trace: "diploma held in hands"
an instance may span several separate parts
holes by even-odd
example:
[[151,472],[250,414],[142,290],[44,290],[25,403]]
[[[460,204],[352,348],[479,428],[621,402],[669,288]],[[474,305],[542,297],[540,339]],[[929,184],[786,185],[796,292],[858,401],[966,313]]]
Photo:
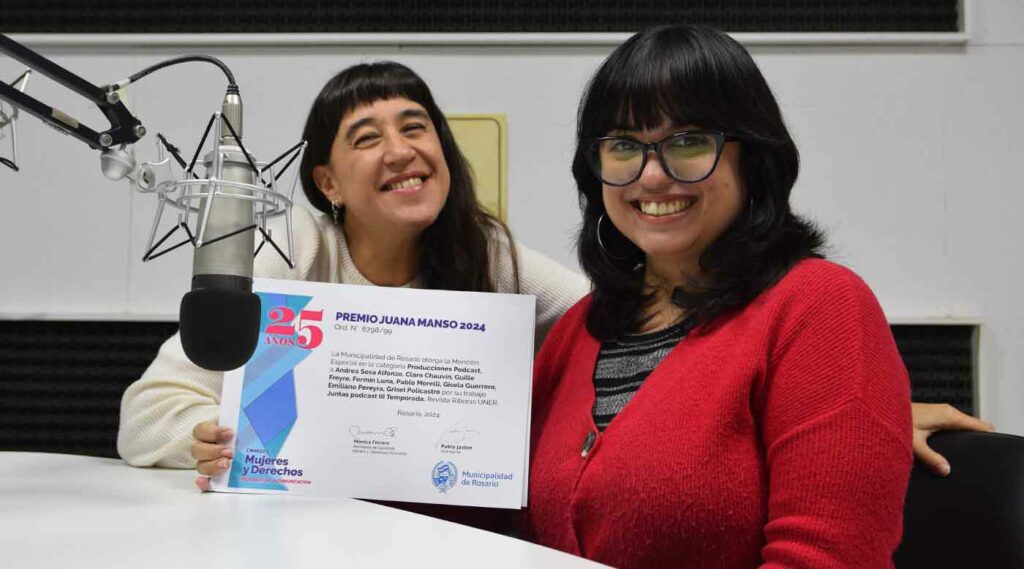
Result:
[[260,296],[262,316],[259,346],[247,365],[224,375],[220,424],[236,429],[235,454],[229,471],[211,480],[215,491],[314,494],[415,502],[517,508],[526,505],[529,416],[534,338],[535,300],[533,296],[390,288],[256,279],[253,290]]

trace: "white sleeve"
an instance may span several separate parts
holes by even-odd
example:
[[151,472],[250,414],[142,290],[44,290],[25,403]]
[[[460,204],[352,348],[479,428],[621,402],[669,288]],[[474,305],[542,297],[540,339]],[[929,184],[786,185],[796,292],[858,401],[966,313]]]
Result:
[[157,356],[139,380],[130,385],[122,397],[120,421],[117,443],[118,452],[125,461],[134,466],[156,466],[180,468],[191,468],[196,465],[190,454],[193,427],[202,421],[218,421],[220,395],[223,373],[210,371],[200,368],[187,359],[182,347],[179,334],[175,334],[162,345]]
[[[140,378],[128,387],[122,398],[117,444],[118,452],[126,462],[134,466],[156,466],[178,468],[194,468],[195,462],[190,455],[193,428],[198,422],[218,420],[223,373],[210,371],[198,367],[186,358],[178,333],[162,345],[155,359]],[[258,276],[278,278],[307,279],[315,269],[317,253],[321,250],[320,235],[310,214],[296,208],[293,221],[295,247],[293,254],[294,268],[290,268],[268,245],[256,256],[253,272]],[[273,235],[285,235],[284,230]]]
[[[538,252],[516,242],[516,248],[519,272],[519,293],[532,295],[536,297],[535,353],[541,345],[549,330],[564,313],[590,291],[590,282],[582,275],[569,269]],[[497,291],[506,293],[515,292],[515,284],[512,261],[507,240],[499,238],[491,261],[496,273],[495,284]]]

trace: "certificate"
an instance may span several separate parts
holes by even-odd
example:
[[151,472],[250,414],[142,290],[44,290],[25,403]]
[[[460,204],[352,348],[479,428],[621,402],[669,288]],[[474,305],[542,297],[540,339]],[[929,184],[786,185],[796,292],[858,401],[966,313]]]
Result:
[[528,445],[536,298],[522,295],[426,290],[254,279],[254,290],[261,299],[262,314],[259,345],[247,364],[224,375],[220,424],[236,430],[235,453],[229,471],[212,479],[211,489],[224,492],[299,493],[401,501],[511,508],[526,506]]

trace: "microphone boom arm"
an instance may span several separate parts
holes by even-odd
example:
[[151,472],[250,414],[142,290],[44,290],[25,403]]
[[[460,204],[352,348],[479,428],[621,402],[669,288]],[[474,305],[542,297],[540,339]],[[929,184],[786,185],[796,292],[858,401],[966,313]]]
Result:
[[117,86],[99,87],[3,34],[0,34],[0,53],[6,54],[80,95],[97,106],[110,122],[110,128],[101,132],[92,129],[71,116],[24,93],[5,83],[0,81],[0,97],[53,127],[80,140],[96,150],[103,150],[115,145],[134,143],[145,135],[146,129],[136,117],[131,114],[120,99]]
[[[9,55],[90,101],[102,111],[112,126],[101,133],[81,124],[78,120],[0,81],[0,98],[101,152],[101,167],[105,177],[114,181],[128,179],[137,191],[156,194],[158,203],[143,262],[190,243],[194,248],[192,290],[183,297],[180,312],[182,346],[187,357],[199,366],[213,370],[229,370],[243,365],[251,356],[257,344],[261,319],[259,297],[252,293],[253,258],[267,241],[289,266],[293,268],[291,211],[293,193],[300,174],[297,170],[287,196],[278,190],[277,180],[301,156],[306,144],[302,141],[268,163],[259,163],[242,143],[242,105],[237,83],[229,69],[218,59],[203,55],[180,57],[158,63],[108,86],[98,87],[7,36],[0,33],[0,52]],[[229,81],[220,112],[212,116],[188,166],[177,149],[158,133],[158,162],[138,162],[127,147],[146,135],[146,128],[131,114],[120,99],[119,89],[167,65],[201,60],[219,66]],[[269,218],[284,216],[287,253],[275,243],[267,224]],[[178,210],[177,221],[167,234],[154,243],[166,207]],[[194,171],[212,126],[216,126],[211,149],[202,160],[207,174],[201,179]],[[188,239],[158,251],[172,234],[182,228]],[[254,254],[254,230],[263,238]],[[173,176],[174,164],[184,169],[182,176]],[[165,180],[159,179],[156,168],[171,175]],[[196,231],[189,229],[194,219]]]

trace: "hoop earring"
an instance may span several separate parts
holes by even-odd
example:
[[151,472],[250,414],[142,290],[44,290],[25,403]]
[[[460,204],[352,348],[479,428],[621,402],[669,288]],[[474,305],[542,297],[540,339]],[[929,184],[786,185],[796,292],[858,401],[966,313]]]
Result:
[[335,224],[339,224],[344,212],[343,205],[339,204],[339,202],[333,201],[331,203],[331,210],[333,219]]
[[603,254],[610,260],[615,261],[623,261],[629,258],[631,255],[620,256],[612,255],[603,243],[601,235],[601,225],[607,214],[602,213],[599,217],[596,228],[596,234],[598,245]]

